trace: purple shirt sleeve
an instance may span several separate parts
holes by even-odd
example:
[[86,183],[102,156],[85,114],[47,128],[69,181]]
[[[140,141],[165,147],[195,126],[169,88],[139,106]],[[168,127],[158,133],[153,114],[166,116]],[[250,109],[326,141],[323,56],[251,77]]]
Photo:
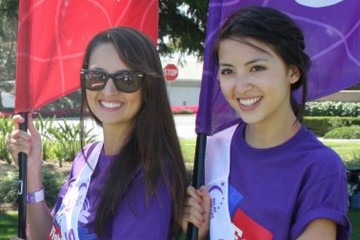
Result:
[[[231,186],[229,196],[229,205],[234,223],[239,223],[236,213],[240,212],[256,223],[256,228],[265,229],[273,234],[273,239],[297,239],[311,222],[317,219],[329,219],[337,224],[337,238],[342,240],[349,239],[351,229],[351,225],[347,216],[348,200],[346,172],[341,159],[333,150],[323,145],[312,132],[303,127],[293,137],[283,144],[270,148],[263,149],[253,148],[246,143],[244,137],[245,124],[239,126],[233,138],[231,153],[231,167],[229,181]],[[249,228],[242,218],[242,225],[237,227],[247,234],[260,232]]]
[[[348,218],[343,214],[347,212],[347,206],[348,196],[346,186],[347,182],[345,172],[340,160],[338,161],[326,161],[326,164],[319,166],[314,165],[308,175],[304,186],[300,192],[296,207],[297,208],[296,221],[292,228],[291,235],[293,240],[304,231],[308,224],[317,219],[328,219],[337,223],[338,233],[337,239],[348,239],[350,234],[349,229],[350,224]],[[326,156],[323,151],[325,159],[335,159],[338,157],[330,152]]]

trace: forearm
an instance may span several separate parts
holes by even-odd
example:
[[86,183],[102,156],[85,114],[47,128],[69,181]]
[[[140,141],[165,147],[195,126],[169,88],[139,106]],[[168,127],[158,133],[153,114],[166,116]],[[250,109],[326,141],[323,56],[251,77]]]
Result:
[[[41,200],[43,201],[27,204],[27,221],[30,225],[33,239],[41,240],[42,239],[47,239],[51,229],[53,218],[47,205],[45,200]],[[42,190],[43,186],[40,173],[37,171],[32,171],[32,169],[29,169],[27,188],[28,193],[33,193]]]
[[27,223],[29,223],[31,227],[31,231],[32,237],[33,239],[42,240],[42,239],[47,240],[50,232],[53,220],[53,218],[47,206],[45,201],[41,201],[41,202],[31,204],[27,204]]

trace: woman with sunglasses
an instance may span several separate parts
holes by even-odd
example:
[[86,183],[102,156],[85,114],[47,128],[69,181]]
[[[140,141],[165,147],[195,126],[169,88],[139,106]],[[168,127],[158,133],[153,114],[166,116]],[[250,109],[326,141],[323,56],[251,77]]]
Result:
[[[19,115],[13,117],[15,128],[10,135],[9,149],[15,161],[19,152],[28,154],[28,223],[30,223],[33,239],[171,239],[179,233],[180,219],[185,193],[186,172],[165,85],[160,58],[154,45],[145,35],[133,29],[124,26],[107,30],[96,35],[87,46],[80,75],[82,96],[81,131],[82,149],[74,159],[69,177],[61,189],[56,203],[51,213],[44,200],[44,191],[41,179],[41,136],[34,126],[29,115],[29,134],[18,129],[18,124],[24,121]],[[83,146],[84,118],[88,112],[103,129],[103,141]]]
[[[187,188],[188,198],[184,207],[183,222],[184,231],[189,222],[199,228],[199,239],[203,238],[208,233],[211,239],[291,240],[296,239],[317,240],[348,239],[351,231],[350,223],[347,217],[348,202],[346,172],[340,157],[333,151],[321,143],[301,122],[306,96],[306,75],[310,65],[310,60],[305,51],[303,32],[288,16],[274,9],[263,7],[248,7],[236,11],[224,23],[213,46],[214,56],[219,65],[218,74],[221,90],[228,103],[243,120],[239,125],[226,129],[208,138],[205,165],[205,185],[196,190],[192,187]],[[295,100],[293,92],[301,87],[302,98],[300,106]]]

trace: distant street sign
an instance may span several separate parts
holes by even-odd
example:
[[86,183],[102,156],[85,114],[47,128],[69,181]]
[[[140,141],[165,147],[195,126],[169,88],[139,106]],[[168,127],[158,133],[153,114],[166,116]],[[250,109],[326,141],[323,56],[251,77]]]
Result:
[[166,80],[170,81],[174,81],[178,76],[178,67],[177,69],[176,65],[172,64],[167,64],[164,68],[163,70],[164,74]]

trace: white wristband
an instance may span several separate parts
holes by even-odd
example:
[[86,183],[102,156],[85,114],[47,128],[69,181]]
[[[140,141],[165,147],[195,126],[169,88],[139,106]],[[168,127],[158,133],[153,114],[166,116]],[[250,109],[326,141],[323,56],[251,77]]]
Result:
[[30,204],[37,203],[45,200],[45,197],[44,188],[41,188],[40,190],[36,192],[30,193],[27,194],[27,203]]

